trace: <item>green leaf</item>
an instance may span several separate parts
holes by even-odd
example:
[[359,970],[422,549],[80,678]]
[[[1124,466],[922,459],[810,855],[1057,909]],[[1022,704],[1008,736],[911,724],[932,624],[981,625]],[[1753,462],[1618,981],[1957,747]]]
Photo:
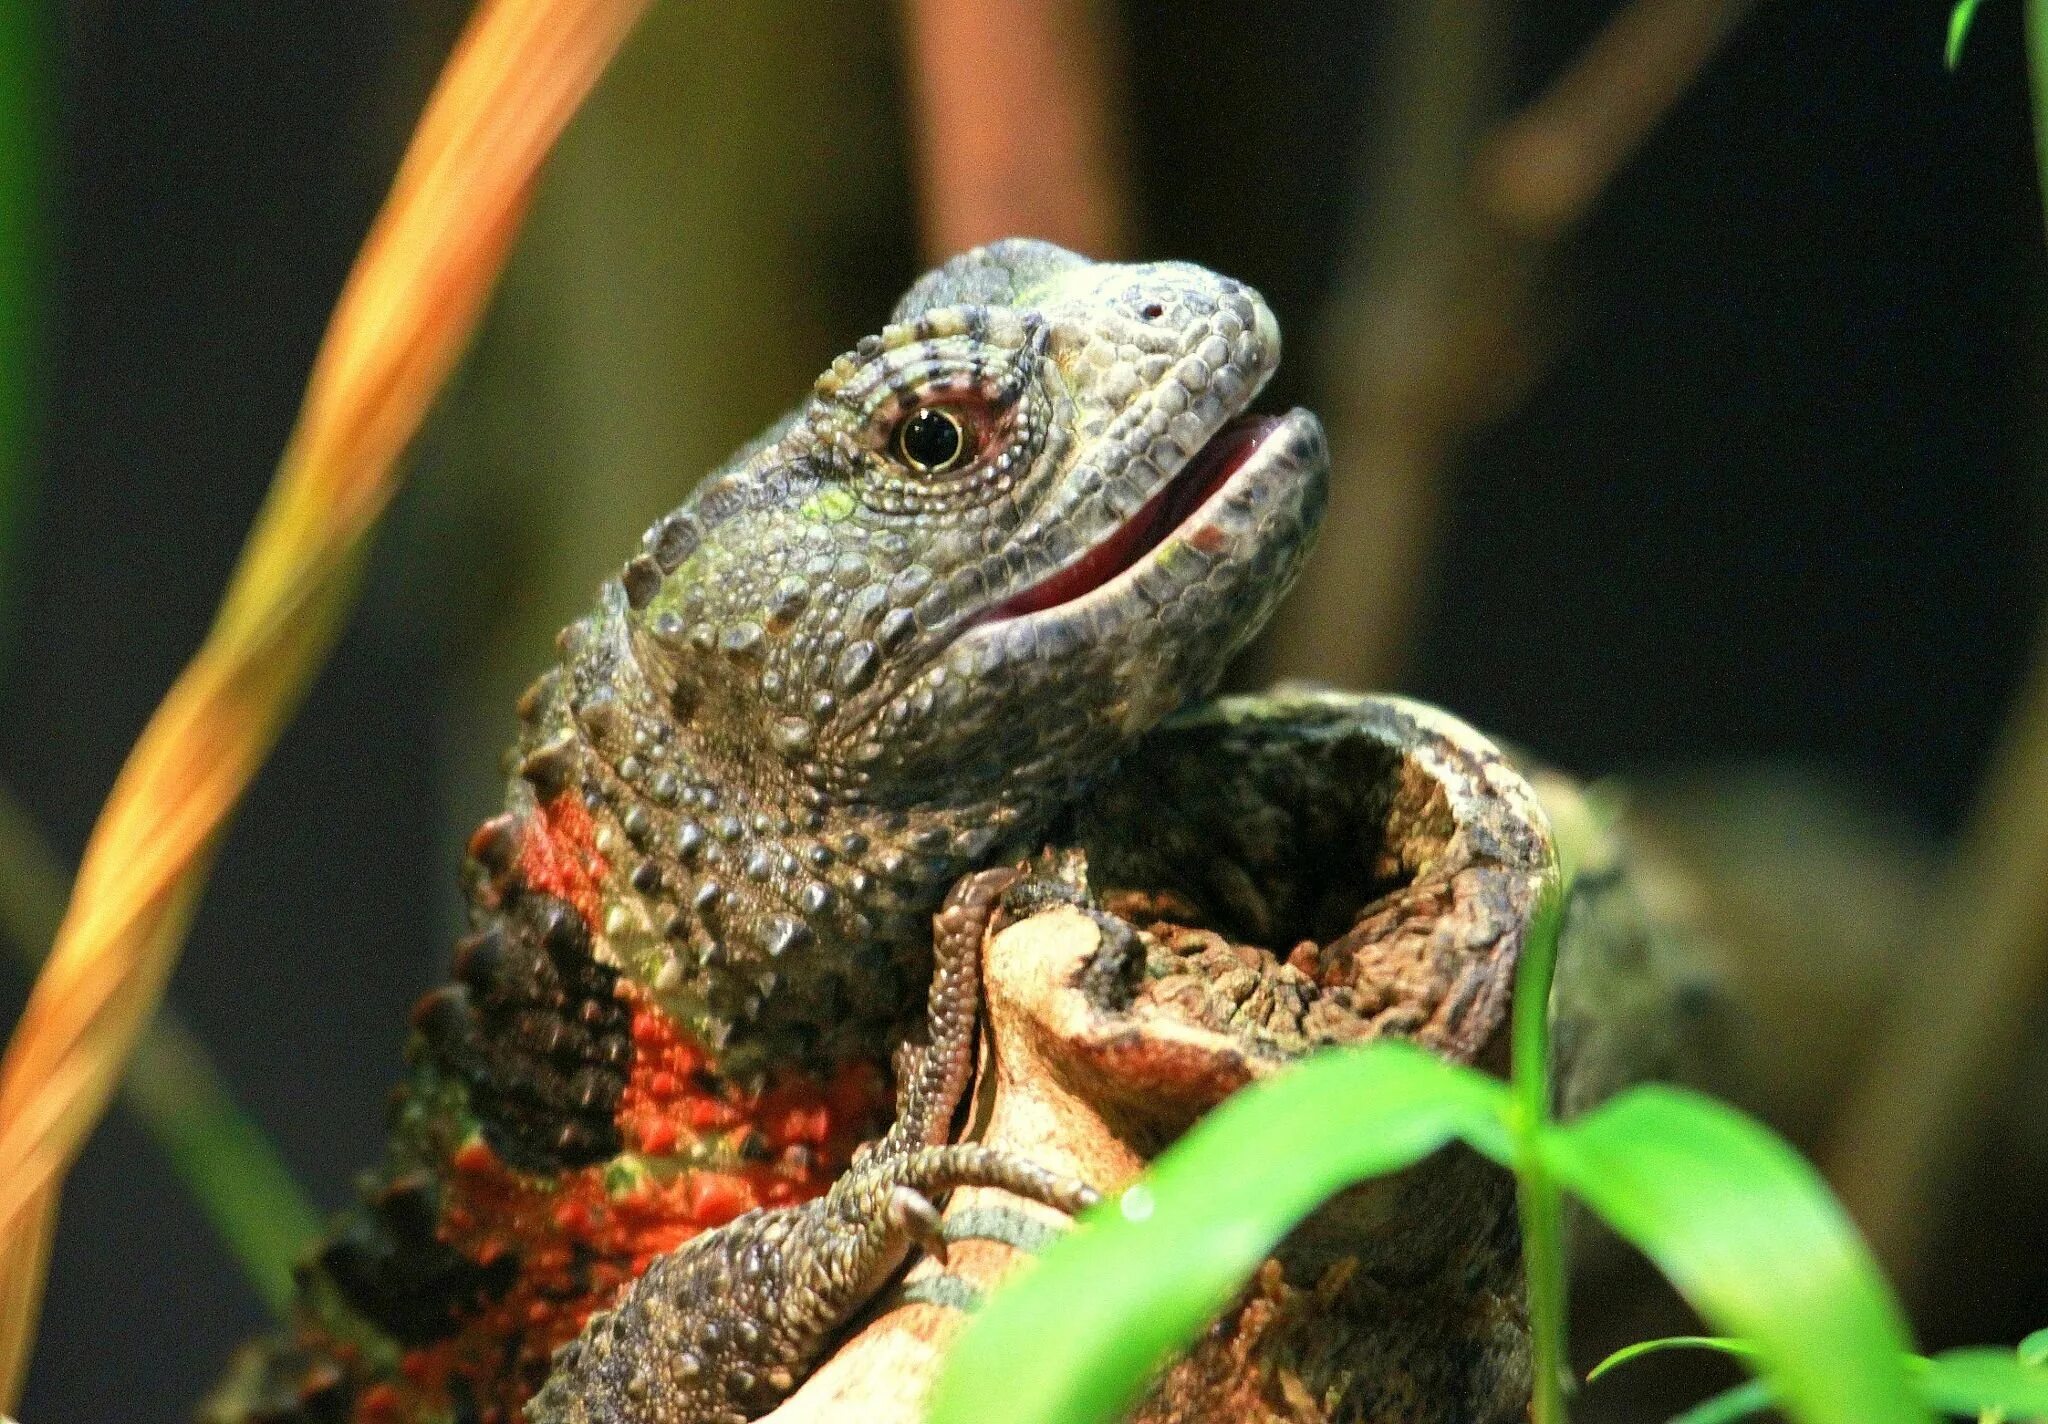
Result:
[[[1931,1359],[1915,1355],[1905,1357],[1912,1390],[1929,1407],[1945,1413],[1972,1414],[1994,1409],[2010,1414],[2048,1416],[2048,1369],[2040,1361],[1993,1348],[1956,1349]],[[1587,1374],[1588,1384],[1617,1366],[1652,1353],[1689,1348],[1706,1349],[1752,1359],[1758,1352],[1744,1341],[1718,1337],[1679,1336],[1644,1341],[1617,1350]],[[1773,1396],[1760,1380],[1750,1388],[1763,1391],[1753,1401],[1742,1391],[1731,1391],[1711,1398],[1680,1418],[1688,1424],[1739,1417],[1731,1409],[1747,1414],[1770,1403]],[[2036,1341],[2048,1348],[2048,1332],[2039,1332],[2020,1347]]]
[[1729,1424],[1772,1407],[1776,1400],[1768,1384],[1761,1380],[1752,1380],[1710,1397],[1673,1418],[1669,1424]]
[[1789,1414],[1804,1424],[1923,1424],[1929,1417],[1907,1385],[1907,1334],[1891,1293],[1843,1211],[1809,1164],[1765,1127],[1724,1105],[1685,1090],[1654,1086],[1633,1089],[1547,1137],[1546,1155],[1556,1176],[1622,1236],[1646,1253],[1709,1324],[1756,1347],[1759,1371]]
[[1505,1086],[1474,1070],[1446,1064],[1407,1044],[1384,1043],[1316,1055],[1292,1071],[1233,1096],[1159,1159],[1141,1182],[1088,1214],[1019,1281],[997,1293],[955,1347],[932,1395],[931,1424],[1084,1424],[1112,1419],[1138,1395],[1155,1369],[1192,1340],[1225,1306],[1288,1230],[1330,1196],[1361,1180],[1413,1165],[1455,1138],[1463,1138],[1499,1162],[1510,1157]]
[[2029,1335],[2021,1341],[2015,1353],[2024,1362],[2035,1365],[2048,1365],[2048,1329],[2042,1329]]
[[1689,1336],[1674,1336],[1642,1341],[1616,1350],[1596,1365],[1586,1376],[1586,1382],[1590,1384],[1615,1368],[1647,1355],[1682,1349],[1698,1349],[1715,1351],[1748,1359],[1756,1358],[1756,1349],[1745,1342],[1721,1337]]
[[1953,72],[1959,65],[1967,35],[1981,0],[1959,0],[1952,10],[1949,23],[1945,51],[1946,67]]
[[1947,1351],[1930,1359],[1918,1374],[1919,1393],[1931,1407],[1947,1413],[1972,1414],[1991,1408],[2022,1417],[2048,1417],[2048,1367],[2028,1362],[2005,1350],[1978,1347]]

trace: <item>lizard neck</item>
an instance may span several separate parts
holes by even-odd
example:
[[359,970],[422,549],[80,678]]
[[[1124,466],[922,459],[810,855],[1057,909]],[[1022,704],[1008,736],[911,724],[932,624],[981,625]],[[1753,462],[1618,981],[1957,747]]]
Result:
[[1041,786],[954,803],[888,804],[870,791],[833,793],[798,781],[769,749],[730,730],[746,723],[712,700],[686,707],[636,658],[628,627],[615,608],[606,608],[564,631],[562,666],[537,682],[520,704],[523,724],[511,807],[554,829],[565,856],[583,856],[593,953],[653,997],[739,1072],[749,1063],[820,1061],[877,1054],[901,1026],[929,971],[929,915],[957,876],[1023,849],[1067,798],[1060,789]]

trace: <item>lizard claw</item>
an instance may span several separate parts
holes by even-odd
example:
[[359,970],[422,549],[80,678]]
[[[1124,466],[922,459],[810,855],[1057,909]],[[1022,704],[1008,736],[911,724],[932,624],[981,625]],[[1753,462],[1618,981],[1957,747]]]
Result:
[[916,1190],[899,1185],[891,1191],[885,1210],[891,1226],[942,1264],[948,1260],[948,1244],[944,1236],[939,1211],[929,1199]]

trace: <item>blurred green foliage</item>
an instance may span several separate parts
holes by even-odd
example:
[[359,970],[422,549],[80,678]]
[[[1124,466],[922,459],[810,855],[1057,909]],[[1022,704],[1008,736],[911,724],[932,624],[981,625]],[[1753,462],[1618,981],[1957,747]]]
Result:
[[1951,12],[1945,47],[1945,63],[1951,71],[1959,66],[1967,36],[1982,0],[1959,0]]
[[14,562],[28,485],[35,467],[36,434],[40,407],[38,373],[46,264],[46,183],[50,134],[47,126],[50,110],[44,9],[34,0],[11,0],[0,8],[0,652],[13,643]]

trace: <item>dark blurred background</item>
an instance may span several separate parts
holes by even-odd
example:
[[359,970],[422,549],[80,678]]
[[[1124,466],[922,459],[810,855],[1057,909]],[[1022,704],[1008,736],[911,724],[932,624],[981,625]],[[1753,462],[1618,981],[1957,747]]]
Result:
[[[1967,815],[2043,614],[2041,337],[2048,301],[2016,2],[1988,0],[1960,73],[1943,72],[1944,2],[1885,4],[1760,4],[1683,92],[1545,265],[1512,369],[1442,453],[1383,677],[1582,774],[1623,774],[1687,836],[1738,822],[1793,859],[1851,840],[1917,884]],[[891,7],[666,3],[566,142],[475,357],[419,450],[348,635],[228,835],[170,996],[323,1209],[375,1158],[409,1003],[438,976],[453,923],[455,847],[491,803],[514,692],[642,527],[880,317],[922,263],[899,17]],[[322,324],[460,10],[371,0],[132,0],[61,5],[51,18],[53,263],[41,445],[8,579],[0,706],[0,777],[72,861],[131,741],[202,633],[279,453]],[[1383,147],[1403,6],[1203,2],[1112,11],[1107,57],[1129,248],[1210,263],[1263,289],[1289,332],[1279,398],[1321,403],[1352,369],[1340,314],[1372,303],[1377,205],[1399,185]],[[117,1109],[84,1154],[66,1194],[42,1335],[21,1416],[26,1422],[181,1419],[237,1341],[265,1324],[261,1307],[147,1138]],[[1940,1235],[1915,1314],[1927,1344],[2009,1340],[2048,1321],[2048,1242],[2012,1168],[2048,1158],[2023,1071],[1999,1095],[2036,1123],[2026,1142],[1991,1103],[1943,1209],[1969,1225]],[[1763,972],[1804,1008],[1765,1020],[1820,1079],[1915,979],[1842,996],[1860,969],[1794,941]],[[1495,118],[1539,96],[1620,8],[1608,2],[1501,6],[1480,65]],[[1303,607],[1258,673],[1315,665],[1302,648],[1343,648],[1372,608]],[[1827,1110],[1763,1087],[1759,1106],[1811,1136]],[[0,1021],[12,1022],[28,978],[0,960]],[[1337,536],[1317,556],[1331,568],[1384,556]]]

